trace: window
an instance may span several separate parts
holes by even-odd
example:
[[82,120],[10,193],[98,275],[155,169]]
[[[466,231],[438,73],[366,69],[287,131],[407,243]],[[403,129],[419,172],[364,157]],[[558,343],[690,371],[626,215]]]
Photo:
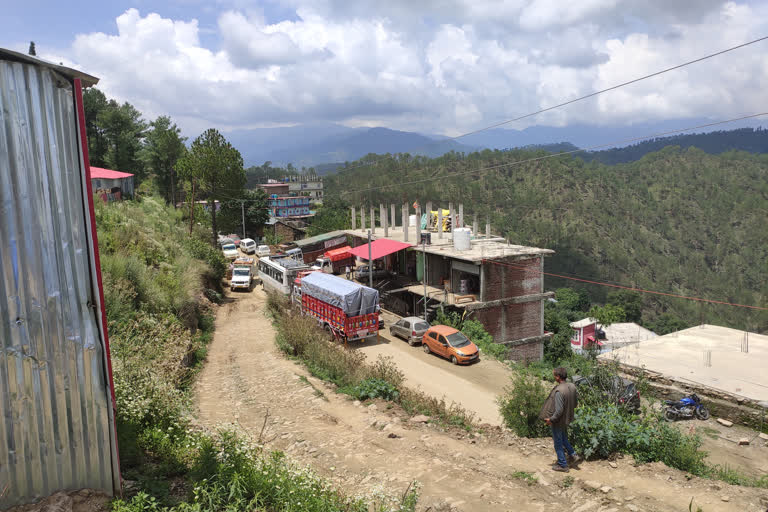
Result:
[[403,322],[402,325],[405,329],[410,329],[411,327],[410,322],[406,321],[401,321]]
[[446,345],[448,344],[446,339],[443,335],[439,335],[438,338],[438,340],[441,344]]

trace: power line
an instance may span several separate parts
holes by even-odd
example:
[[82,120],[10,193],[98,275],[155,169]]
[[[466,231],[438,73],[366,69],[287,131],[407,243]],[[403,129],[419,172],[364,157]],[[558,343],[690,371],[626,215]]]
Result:
[[[589,147],[576,149],[518,161],[499,164],[469,171],[438,176],[441,179],[446,179],[461,176],[485,172],[509,166],[524,164],[576,153],[590,151],[607,147],[635,142],[651,138],[660,137],[683,132],[720,125],[753,118],[768,115],[768,112],[763,112],[720,121],[694,126],[626,139],[619,140]],[[397,187],[422,183],[430,181],[434,181],[434,177],[385,185],[350,191],[343,191],[339,195],[362,193],[386,188]]]
[[482,260],[486,262],[509,267],[521,270],[531,275],[543,275],[608,287],[643,293],[683,299],[695,301],[703,303],[707,303],[758,310],[768,311],[768,307],[764,307],[741,304],[718,300],[708,299],[671,293],[654,291],[630,286],[621,285],[581,278],[546,272],[515,264],[489,259]]
[[[422,146],[422,149],[432,146],[455,140],[522,120],[575,103],[642,81],[710,59],[757,43],[768,39],[768,35],[757,39],[713,53],[667,68],[639,77],[566,101],[553,105],[510,119],[452,137],[450,137]],[[360,164],[338,169],[348,170],[375,164],[379,161],[387,158],[389,156],[385,155],[372,162],[365,162]]]

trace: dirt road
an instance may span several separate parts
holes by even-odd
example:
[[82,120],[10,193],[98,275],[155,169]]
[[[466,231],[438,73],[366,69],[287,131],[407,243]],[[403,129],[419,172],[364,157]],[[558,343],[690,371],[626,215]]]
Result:
[[[375,360],[379,355],[391,357],[405,375],[408,386],[420,388],[427,393],[438,397],[445,396],[448,402],[452,401],[473,412],[479,421],[498,426],[502,424],[495,399],[508,383],[511,373],[507,367],[494,359],[481,357],[479,362],[465,366],[452,365],[449,361],[433,354],[426,354],[419,345],[412,347],[405,341],[389,334],[389,328],[380,330],[380,339],[354,345],[355,349],[365,353],[369,360]],[[400,318],[387,312],[383,314],[387,327]]]
[[[691,497],[706,511],[764,511],[767,505],[760,504],[762,492],[698,479],[687,480],[681,472],[656,464],[632,467],[628,458],[616,461],[616,469],[604,461],[583,464],[581,470],[565,475],[550,471],[553,455],[549,440],[525,440],[493,431],[472,438],[460,432],[446,433],[434,426],[411,423],[396,406],[389,409],[385,403],[366,407],[332,391],[327,385],[309,376],[303,367],[282,357],[275,348],[273,328],[264,314],[265,295],[258,288],[252,292],[232,294],[230,302],[222,306],[217,316],[216,331],[205,366],[198,379],[196,393],[199,420],[210,427],[235,423],[258,437],[268,413],[266,435],[269,448],[283,450],[295,462],[308,465],[350,493],[380,491],[401,494],[412,479],[423,484],[420,509],[478,511],[532,510],[539,511],[557,509],[575,512],[619,510],[648,511],[686,510]],[[529,485],[520,472],[536,474],[536,482]],[[572,484],[565,476],[574,477]]]

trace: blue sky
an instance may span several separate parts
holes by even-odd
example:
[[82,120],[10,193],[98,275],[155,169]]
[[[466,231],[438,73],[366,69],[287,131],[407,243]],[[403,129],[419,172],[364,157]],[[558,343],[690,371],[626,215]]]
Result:
[[[768,3],[709,0],[693,2],[597,0],[564,3],[558,0],[390,0],[383,2],[332,0],[203,0],[68,2],[31,0],[4,6],[0,27],[0,46],[26,50],[29,40],[35,40],[40,56],[71,65],[102,78],[99,86],[108,96],[135,104],[149,119],[168,113],[190,135],[212,125],[225,130],[325,122],[357,126],[374,126],[453,135],[488,125],[768,34]],[[761,44],[529,120],[528,124],[546,125],[639,123],[686,118],[726,118],[765,110],[764,92],[768,87],[768,43]]]

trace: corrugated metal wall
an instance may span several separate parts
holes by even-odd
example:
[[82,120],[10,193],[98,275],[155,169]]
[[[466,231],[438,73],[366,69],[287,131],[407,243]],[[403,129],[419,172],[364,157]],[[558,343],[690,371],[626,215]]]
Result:
[[0,509],[18,503],[29,502],[61,489],[94,488],[112,494],[116,464],[116,451],[103,336],[98,319],[99,296],[93,280],[93,250],[84,194],[84,179],[72,85],[69,80],[43,66],[0,60],[0,325]]

